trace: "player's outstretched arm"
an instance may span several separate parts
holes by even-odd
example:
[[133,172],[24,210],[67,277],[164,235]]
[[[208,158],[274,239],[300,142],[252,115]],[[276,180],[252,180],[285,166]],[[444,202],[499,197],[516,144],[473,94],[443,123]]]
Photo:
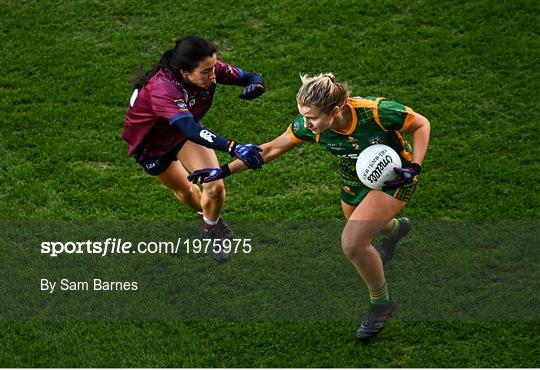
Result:
[[[236,160],[219,168],[207,168],[195,171],[188,176],[188,180],[194,183],[205,183],[221,179],[228,176],[233,173],[241,172],[249,168],[240,160]],[[262,151],[262,156],[265,164],[270,161],[295,147],[299,143],[292,141],[288,132],[283,133],[283,134],[271,141],[261,145]]]
[[[260,146],[262,150],[262,156],[265,164],[270,161],[281,155],[295,147],[298,143],[292,141],[287,131],[273,140],[269,142],[265,143]],[[247,168],[240,160],[236,160],[228,164],[230,169],[231,173],[235,173],[243,171],[247,169]]]

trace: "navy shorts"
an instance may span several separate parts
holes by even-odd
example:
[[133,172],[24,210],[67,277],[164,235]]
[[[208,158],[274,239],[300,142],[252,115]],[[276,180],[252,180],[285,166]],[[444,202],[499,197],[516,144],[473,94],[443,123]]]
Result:
[[157,176],[161,174],[166,171],[172,162],[178,160],[177,157],[178,153],[186,141],[183,141],[175,146],[172,150],[160,156],[146,156],[141,153],[135,153],[134,156],[137,162],[142,166],[146,173],[152,176]]

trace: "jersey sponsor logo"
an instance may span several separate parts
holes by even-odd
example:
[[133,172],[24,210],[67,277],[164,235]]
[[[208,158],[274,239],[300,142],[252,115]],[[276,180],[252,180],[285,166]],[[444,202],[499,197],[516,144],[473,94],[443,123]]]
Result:
[[213,139],[213,138],[217,136],[213,134],[207,130],[202,130],[200,133],[200,137],[205,140],[212,143],[214,142]]
[[188,111],[188,107],[187,104],[184,99],[175,99],[174,101],[178,107],[180,111],[186,112]]
[[374,136],[374,137],[369,138],[368,143],[369,141],[370,145],[383,144],[384,142],[382,138],[378,136]]
[[[325,146],[330,150],[338,152],[343,151],[350,151],[351,149],[358,151],[360,151],[360,145],[358,144],[338,143],[324,143]],[[351,147],[352,144],[352,148]]]
[[173,79],[170,79],[164,76],[160,76],[156,79],[156,83],[163,82],[173,84],[176,86],[181,86],[180,82],[177,81]]
[[356,143],[358,140],[355,138],[350,136],[347,138],[347,142],[352,143]]
[[351,154],[344,154],[336,155],[341,158],[356,159],[359,157],[359,153],[355,153]]

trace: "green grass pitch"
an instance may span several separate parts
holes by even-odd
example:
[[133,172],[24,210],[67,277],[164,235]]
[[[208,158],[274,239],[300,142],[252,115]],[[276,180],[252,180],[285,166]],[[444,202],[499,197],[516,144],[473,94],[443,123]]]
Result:
[[[396,1],[235,1],[106,1],[4,0],[0,2],[0,220],[112,220],[197,222],[192,212],[177,203],[168,191],[155,182],[127,154],[120,135],[131,92],[130,80],[138,66],[148,68],[182,34],[197,34],[214,41],[223,60],[263,75],[268,90],[262,98],[249,102],[238,100],[239,87],[220,87],[204,123],[219,133],[243,142],[266,142],[283,132],[296,114],[295,96],[301,73],[333,72],[339,79],[349,81],[355,95],[377,95],[401,101],[429,118],[432,124],[431,143],[416,194],[404,214],[416,221],[532,220],[533,244],[512,244],[508,254],[532,262],[525,270],[518,263],[507,269],[505,256],[489,256],[497,270],[523,282],[526,302],[539,303],[538,291],[539,147],[539,1]],[[539,367],[538,315],[530,320],[428,320],[394,319],[370,345],[359,345],[353,337],[358,321],[345,320],[241,321],[202,320],[196,321],[0,320],[0,367],[519,367]],[[336,159],[316,146],[304,145],[256,172],[246,172],[226,179],[228,198],[223,214],[226,219],[258,222],[341,219]],[[449,272],[448,281],[461,278],[451,259],[445,260],[432,251],[429,258],[421,258],[423,268]],[[335,244],[335,261],[354,278],[354,273]],[[390,274],[414,267],[397,258]],[[363,287],[358,283],[358,315],[365,307]],[[279,260],[281,253],[267,246],[269,260]],[[1,265],[8,264],[11,251],[0,250]],[[393,293],[405,295],[398,282],[390,282]],[[463,287],[475,287],[475,280],[463,280]],[[423,245],[417,252],[429,253],[431,245]]]

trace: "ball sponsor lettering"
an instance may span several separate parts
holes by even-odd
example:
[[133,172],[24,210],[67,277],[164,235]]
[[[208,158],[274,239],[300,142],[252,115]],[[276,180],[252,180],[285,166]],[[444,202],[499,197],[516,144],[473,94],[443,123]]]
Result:
[[391,163],[392,163],[392,159],[390,155],[386,155],[377,165],[375,169],[368,175],[367,179],[372,183],[376,182],[381,176],[385,168]]

